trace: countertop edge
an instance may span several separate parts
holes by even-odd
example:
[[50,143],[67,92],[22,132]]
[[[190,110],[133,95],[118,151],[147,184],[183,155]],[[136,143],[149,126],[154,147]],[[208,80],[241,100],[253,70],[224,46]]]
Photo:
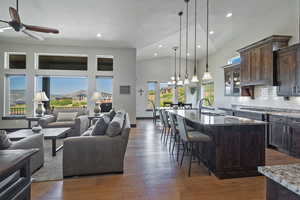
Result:
[[273,166],[261,166],[259,167],[258,168],[258,172],[262,174],[273,181],[279,184],[285,188],[296,194],[300,196],[300,188],[297,187],[293,185],[287,181],[283,179],[282,178],[275,175],[271,175],[270,173],[263,171],[263,170],[267,168],[271,168]]

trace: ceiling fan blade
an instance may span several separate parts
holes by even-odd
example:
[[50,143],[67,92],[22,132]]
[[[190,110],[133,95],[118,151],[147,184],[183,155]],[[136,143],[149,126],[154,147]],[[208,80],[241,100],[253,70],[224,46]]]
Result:
[[59,32],[59,30],[51,28],[45,27],[35,26],[31,25],[27,25],[23,24],[24,27],[28,30],[38,32],[47,33],[51,33],[58,34]]
[[0,27],[0,32],[2,32],[6,30],[9,30],[14,29],[10,26],[2,26],[4,27]]
[[26,30],[25,28],[24,30],[22,30],[23,33],[32,38],[42,41],[44,40],[44,38],[36,34]]
[[13,21],[17,22],[18,24],[22,24],[21,23],[20,17],[16,9],[12,7],[9,7],[9,10],[10,16],[12,20]]

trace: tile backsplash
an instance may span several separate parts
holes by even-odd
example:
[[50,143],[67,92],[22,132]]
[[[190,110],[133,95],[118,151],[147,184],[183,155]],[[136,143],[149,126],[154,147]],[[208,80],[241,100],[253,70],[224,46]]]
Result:
[[248,97],[225,97],[225,101],[217,101],[217,105],[218,104],[224,107],[231,107],[229,106],[233,104],[235,105],[254,106],[258,106],[274,108],[280,108],[293,109],[300,110],[300,97],[292,97],[291,96],[289,100],[286,100],[282,97],[277,96],[277,87],[267,86],[256,86],[255,89],[255,99],[252,99]]

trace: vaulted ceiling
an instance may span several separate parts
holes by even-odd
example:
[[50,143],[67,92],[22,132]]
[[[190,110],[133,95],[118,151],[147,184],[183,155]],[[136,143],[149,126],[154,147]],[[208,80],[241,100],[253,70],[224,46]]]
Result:
[[[39,43],[65,45],[104,46],[113,47],[128,47],[137,48],[138,55],[138,59],[147,59],[153,57],[156,52],[158,57],[163,56],[172,55],[171,47],[178,45],[179,33],[179,18],[177,14],[180,10],[185,11],[185,5],[184,0],[87,0],[83,1],[65,0],[20,0],[20,14],[24,23],[29,24],[47,26],[57,28],[62,32],[58,35],[42,35],[47,39],[44,41],[33,41],[20,33],[16,33],[12,31],[6,31],[0,34],[0,40],[9,40],[20,41],[28,43]],[[298,5],[295,0],[211,0],[211,28],[216,33],[210,36],[211,51],[219,48],[247,30],[265,16],[273,13],[276,17],[284,17],[290,7],[291,3]],[[197,44],[201,46],[199,53],[201,57],[204,53],[205,41],[205,0],[198,0],[198,28],[197,32],[198,40]],[[9,20],[8,6],[15,6],[15,0],[0,0],[0,19]],[[190,34],[189,51],[192,55],[194,12],[194,0],[191,0],[190,7]],[[227,12],[233,12],[232,18],[226,18]],[[97,33],[101,33],[101,38],[96,37]],[[184,26],[186,22],[184,16],[183,21]],[[161,49],[158,45],[162,45]]]

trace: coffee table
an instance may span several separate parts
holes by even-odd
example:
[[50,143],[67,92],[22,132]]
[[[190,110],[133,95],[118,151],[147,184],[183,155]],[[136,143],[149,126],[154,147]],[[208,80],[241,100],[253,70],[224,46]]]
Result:
[[[56,147],[56,140],[60,138],[65,136],[70,130],[72,128],[43,128],[39,133],[41,133],[44,135],[44,139],[51,139],[52,141],[52,156],[56,156],[56,152],[57,152],[63,148],[63,145]],[[15,132],[8,134],[9,139],[13,141],[17,141],[25,138],[32,135],[37,134],[37,133],[35,133],[30,129],[22,129]]]

